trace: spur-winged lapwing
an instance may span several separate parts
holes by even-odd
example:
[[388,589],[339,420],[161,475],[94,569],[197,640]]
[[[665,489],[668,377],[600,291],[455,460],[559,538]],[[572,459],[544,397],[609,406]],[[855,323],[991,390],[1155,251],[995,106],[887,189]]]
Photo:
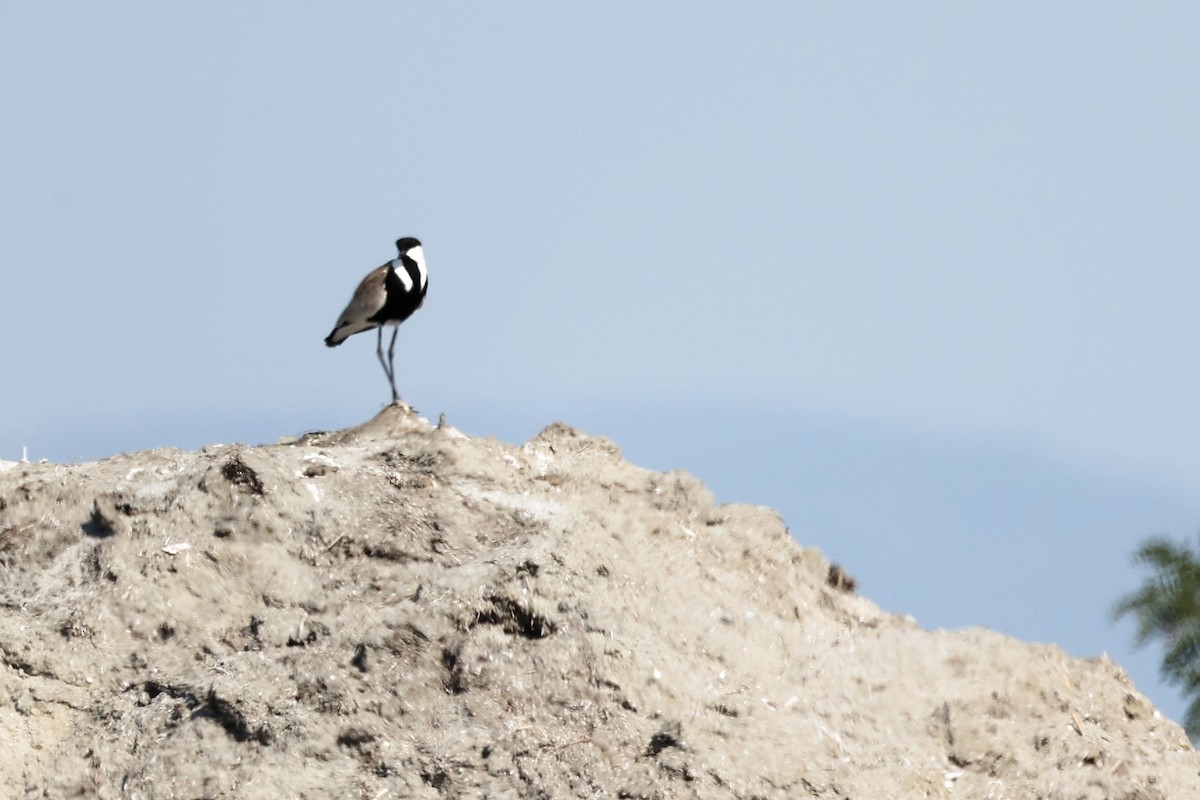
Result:
[[[335,347],[354,334],[378,328],[377,355],[389,381],[393,403],[401,403],[394,379],[394,351],[399,324],[410,316],[422,305],[427,289],[427,270],[421,243],[414,237],[405,237],[397,240],[398,257],[372,271],[361,281],[348,305],[340,316],[333,330],[325,340],[326,346]],[[382,345],[383,327],[389,325],[394,327],[385,361]]]

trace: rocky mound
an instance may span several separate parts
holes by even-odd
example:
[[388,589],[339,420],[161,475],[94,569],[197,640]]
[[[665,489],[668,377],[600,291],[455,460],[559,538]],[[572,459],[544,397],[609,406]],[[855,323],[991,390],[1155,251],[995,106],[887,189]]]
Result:
[[611,443],[556,424],[520,448],[435,427],[393,406],[358,430],[308,436],[288,444],[143,452],[75,466],[20,464],[0,473],[0,772],[11,797],[189,798],[608,797],[647,798],[1200,798],[1200,759],[1176,725],[1162,718],[1112,662],[1070,658],[1054,647],[1025,644],[984,630],[926,631],[854,594],[852,582],[814,550],[796,546],[776,514],[763,508],[715,504],[703,486],[685,473],[654,473],[627,464]]

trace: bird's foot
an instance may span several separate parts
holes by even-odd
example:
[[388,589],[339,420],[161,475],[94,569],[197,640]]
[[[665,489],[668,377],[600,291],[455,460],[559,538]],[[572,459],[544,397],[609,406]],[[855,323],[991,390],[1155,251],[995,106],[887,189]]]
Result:
[[392,399],[391,405],[394,406],[409,413],[414,414],[420,413],[413,407],[398,396]]

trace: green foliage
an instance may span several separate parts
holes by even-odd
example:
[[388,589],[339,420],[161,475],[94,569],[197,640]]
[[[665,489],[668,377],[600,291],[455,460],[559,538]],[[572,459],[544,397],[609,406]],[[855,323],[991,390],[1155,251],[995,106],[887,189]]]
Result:
[[1134,562],[1149,567],[1153,572],[1140,589],[1121,599],[1114,609],[1114,618],[1132,615],[1137,623],[1137,641],[1139,646],[1160,638],[1164,641],[1165,649],[1161,670],[1164,680],[1181,687],[1185,695],[1192,698],[1184,722],[1184,727],[1193,739],[1200,738],[1200,550],[1195,551],[1185,543],[1178,543],[1159,537],[1145,541],[1134,555]]

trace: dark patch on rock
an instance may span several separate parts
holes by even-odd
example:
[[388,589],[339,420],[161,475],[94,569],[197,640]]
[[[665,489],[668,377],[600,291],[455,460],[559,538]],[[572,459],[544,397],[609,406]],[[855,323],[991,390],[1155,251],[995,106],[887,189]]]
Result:
[[192,719],[208,719],[217,723],[237,742],[256,742],[263,745],[270,745],[275,738],[269,728],[252,724],[236,702],[218,695],[215,690],[210,689],[203,703],[192,712]]
[[233,485],[246,491],[255,496],[262,496],[264,492],[264,486],[259,476],[252,468],[247,465],[240,455],[235,455],[222,466],[221,473]]
[[365,673],[369,671],[368,658],[368,651],[366,645],[361,642],[355,646],[354,653],[350,661],[351,665],[361,672]]
[[492,608],[477,612],[474,624],[498,625],[507,633],[530,639],[541,639],[552,635],[556,629],[555,623],[526,605],[506,596],[495,595],[487,598]]
[[652,736],[645,752],[649,756],[657,756],[668,748],[682,748],[682,724],[678,721],[667,721],[660,730]]
[[832,588],[839,591],[851,593],[855,591],[857,587],[857,581],[853,576],[838,564],[831,564],[829,568],[826,583]]

